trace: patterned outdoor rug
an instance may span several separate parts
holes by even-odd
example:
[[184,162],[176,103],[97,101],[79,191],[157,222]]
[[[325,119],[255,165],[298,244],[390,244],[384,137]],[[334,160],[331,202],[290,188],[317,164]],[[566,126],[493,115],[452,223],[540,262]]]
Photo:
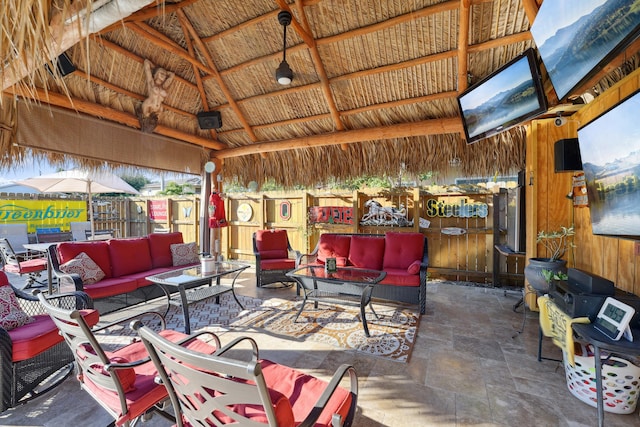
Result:
[[368,309],[366,313],[370,335],[369,339],[365,336],[360,317],[359,308],[320,302],[318,309],[313,308],[313,303],[308,303],[295,324],[293,321],[302,301],[273,300],[266,301],[256,312],[245,318],[232,322],[236,326],[248,326],[265,329],[270,333],[300,339],[326,343],[336,347],[349,349],[370,355],[400,362],[407,362],[412,349],[420,316],[410,308],[401,306],[374,304],[374,308],[381,319],[377,319]]
[[[321,302],[316,310],[309,301],[295,324],[293,320],[302,302],[274,298],[264,301],[260,299],[239,295],[238,297],[245,309],[241,310],[230,293],[221,296],[219,305],[214,303],[214,297],[194,303],[189,306],[191,329],[193,333],[203,329],[215,332],[221,332],[228,328],[252,330],[258,332],[263,330],[272,335],[325,343],[337,347],[353,350],[373,356],[406,363],[412,350],[419,320],[419,316],[412,308],[400,305],[373,304],[380,319],[376,319],[368,308],[366,313],[370,334],[369,339],[365,336],[358,308]],[[166,324],[168,329],[184,330],[184,323],[181,308],[172,306],[166,316]],[[109,331],[112,335],[106,337],[104,343],[121,344],[123,331],[118,328]]]

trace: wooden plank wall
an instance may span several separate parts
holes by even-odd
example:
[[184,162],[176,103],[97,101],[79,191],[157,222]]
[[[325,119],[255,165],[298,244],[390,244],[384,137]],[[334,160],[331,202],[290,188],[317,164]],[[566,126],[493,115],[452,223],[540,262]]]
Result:
[[[314,249],[321,233],[329,232],[382,234],[387,231],[404,232],[422,232],[429,241],[430,276],[452,280],[469,281],[491,284],[494,258],[493,194],[429,194],[417,188],[403,188],[394,190],[374,189],[363,191],[272,192],[239,194],[231,193],[225,195],[226,216],[230,226],[214,231],[213,238],[220,240],[220,252],[227,259],[254,261],[252,246],[252,234],[259,229],[286,229],[292,246],[303,253],[309,253]],[[186,242],[199,242],[200,196],[174,196],[170,197],[96,197],[96,230],[115,230],[118,237],[144,236],[158,229],[182,232]],[[367,200],[378,200],[384,206],[404,207],[414,225],[406,227],[367,226],[360,225],[361,217],[368,212]],[[427,200],[432,200],[449,205],[472,204],[487,204],[486,217],[459,218],[443,214],[432,216],[427,212]],[[309,224],[308,213],[311,206],[329,206],[353,208],[353,220],[351,224],[321,223]],[[166,201],[166,219],[152,219],[150,213],[152,203]],[[501,259],[499,266],[502,273],[501,284],[522,285],[517,282],[513,283],[506,272],[513,270],[506,259]],[[280,207],[283,202],[290,203],[290,218],[281,217]],[[463,229],[466,233],[459,235],[444,234],[441,230],[451,227]],[[250,216],[241,221],[238,213],[240,206],[246,212],[250,208]],[[430,228],[419,228],[420,217],[430,220]]]
[[[640,295],[640,262],[638,241],[592,235],[589,208],[573,207],[573,203],[566,196],[572,189],[572,173],[554,171],[554,143],[561,139],[577,137],[577,130],[640,88],[640,68],[569,117],[565,125],[559,127],[554,124],[552,119],[532,120],[527,139],[526,162],[527,258],[546,256],[541,245],[536,244],[536,236],[539,231],[557,229],[561,226],[575,225],[576,233],[574,240],[576,248],[567,255],[568,266],[577,268],[611,279],[619,289]],[[527,306],[536,309],[535,294],[532,289],[528,288],[530,292],[526,297]]]
[[[343,233],[362,233],[381,234],[387,231],[408,232],[422,232],[429,240],[430,276],[454,280],[492,283],[494,249],[493,216],[493,194],[457,194],[434,195],[425,193],[416,188],[394,190],[375,190],[349,192],[331,191],[310,192],[227,194],[229,227],[222,231],[223,255],[253,262],[252,235],[256,230],[273,228],[286,229],[293,248],[307,254],[314,249],[321,234],[326,232]],[[360,226],[359,221],[368,210],[364,203],[371,199],[377,200],[384,206],[405,207],[409,213],[409,220],[413,219],[413,227]],[[459,206],[462,200],[467,204],[487,204],[487,217],[458,218],[449,216],[429,217],[425,211],[428,199]],[[314,206],[352,207],[354,215],[353,222],[349,224],[325,223],[307,223],[307,211]],[[501,259],[499,264],[501,272],[522,273],[523,265],[514,266],[512,261]],[[291,203],[291,218],[284,220],[279,217],[279,206],[284,200]],[[241,221],[237,212],[240,205],[250,205],[252,214],[248,221]],[[505,274],[501,284],[522,285],[522,280],[513,279],[514,274]],[[442,229],[456,227],[466,230],[466,234],[456,235],[443,234]],[[419,217],[430,219],[430,228],[419,228]]]

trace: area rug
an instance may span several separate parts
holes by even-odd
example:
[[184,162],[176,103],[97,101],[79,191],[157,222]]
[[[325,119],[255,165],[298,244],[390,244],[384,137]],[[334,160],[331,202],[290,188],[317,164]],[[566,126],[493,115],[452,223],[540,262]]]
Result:
[[[209,298],[189,305],[191,331],[196,332],[204,329],[217,333],[230,329],[244,329],[299,340],[325,343],[335,347],[352,350],[372,356],[400,362],[407,362],[413,347],[419,319],[418,313],[409,306],[386,304],[373,304],[379,320],[367,309],[366,315],[370,333],[369,339],[365,336],[358,307],[321,302],[316,310],[311,302],[307,303],[297,322],[293,321],[302,301],[292,301],[274,298],[266,300],[237,295],[245,310],[239,307],[232,295],[228,293],[220,296],[219,304],[215,304],[215,298]],[[172,306],[166,316],[166,324],[168,329],[184,330],[184,322],[181,307]],[[116,329],[108,331],[111,335],[104,344],[119,344],[124,335],[122,330]]]
[[258,310],[245,318],[232,322],[233,326],[250,326],[257,329],[263,329],[273,334],[299,339],[325,343],[336,347],[354,350],[369,355],[399,362],[407,362],[414,344],[419,319],[419,315],[410,308],[402,306],[374,304],[374,308],[380,319],[376,319],[368,309],[366,313],[370,336],[366,338],[360,318],[360,308],[321,302],[316,310],[309,301],[295,324],[294,319],[302,301],[270,300],[264,302]]

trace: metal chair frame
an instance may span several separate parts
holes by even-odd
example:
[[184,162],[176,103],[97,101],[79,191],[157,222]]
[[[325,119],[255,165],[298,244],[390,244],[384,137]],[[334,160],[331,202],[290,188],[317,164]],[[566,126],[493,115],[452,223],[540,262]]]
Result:
[[[265,362],[273,365],[273,362],[259,360],[258,348],[255,341],[248,337],[239,337],[211,355],[195,352],[170,342],[142,324],[134,324],[159,374],[161,381],[165,384],[176,413],[176,422],[178,427],[184,427],[185,421],[192,425],[222,425],[221,417],[228,418],[229,422],[240,427],[254,427],[265,422],[254,420],[248,414],[257,412],[266,418],[269,426],[278,426],[278,421],[270,390],[277,395],[287,399],[291,403],[307,391],[302,384],[301,377],[296,377],[295,391],[289,396],[279,393],[266,382],[261,368]],[[337,413],[331,414],[331,422],[325,427],[351,426],[357,405],[358,386],[356,373],[353,366],[345,364],[338,368],[330,381],[318,396],[314,405],[301,423],[296,425],[300,427],[322,426],[317,422],[324,409],[339,388],[340,383],[345,376],[349,376],[351,402],[345,420]],[[251,360],[247,361],[239,360],[225,354],[234,347],[241,342],[251,343]]]
[[[114,419],[115,425],[128,427],[135,426],[139,420],[148,420],[155,412],[174,423],[176,417],[165,409],[167,392],[158,392],[159,385],[155,383],[141,393],[139,383],[137,370],[134,390],[128,390],[119,375],[127,370],[139,368],[146,370],[145,366],[151,363],[141,343],[136,338],[135,333],[127,334],[121,333],[120,336],[130,337],[130,344],[121,346],[120,350],[130,348],[134,349],[133,354],[146,355],[142,359],[121,361],[111,359],[108,355],[123,354],[119,351],[108,351],[95,335],[104,331],[112,331],[116,328],[127,329],[135,321],[153,326],[156,330],[166,330],[165,318],[157,312],[140,313],[93,329],[89,327],[79,311],[60,308],[50,305],[42,294],[38,294],[41,303],[57,325],[75,359],[78,371],[77,376],[82,388],[98,402]],[[220,341],[214,333],[204,332],[198,335],[190,336],[175,333],[175,336],[180,337],[179,345],[186,345],[202,335],[208,335],[215,344],[214,350],[220,348]],[[118,395],[119,406],[112,402],[105,402],[95,391]],[[145,401],[149,404],[135,405],[134,394],[138,401]],[[147,377],[156,373],[141,375]],[[139,351],[141,346],[143,351]]]
[[8,239],[4,238],[0,238],[0,255],[4,263],[3,270],[8,273],[18,274],[21,276],[27,274],[28,278],[25,288],[29,288],[34,287],[36,283],[41,286],[47,286],[47,284],[39,279],[42,272],[48,270],[48,264],[47,259],[44,254],[24,255],[21,256],[17,255]]

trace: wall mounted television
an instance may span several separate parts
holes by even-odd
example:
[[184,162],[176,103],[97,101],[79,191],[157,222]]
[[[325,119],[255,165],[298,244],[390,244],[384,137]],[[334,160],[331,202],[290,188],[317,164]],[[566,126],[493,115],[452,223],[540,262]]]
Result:
[[547,111],[547,103],[540,76],[536,54],[533,49],[529,49],[506,64],[458,96],[458,102],[468,145],[508,129]]
[[638,111],[640,111],[640,91],[638,91],[578,130],[579,147],[585,175],[593,234],[640,239],[640,167],[640,124],[638,120]]
[[640,34],[640,0],[544,0],[530,29],[531,33],[558,97],[561,100],[568,96],[572,91],[590,78],[609,62]]

